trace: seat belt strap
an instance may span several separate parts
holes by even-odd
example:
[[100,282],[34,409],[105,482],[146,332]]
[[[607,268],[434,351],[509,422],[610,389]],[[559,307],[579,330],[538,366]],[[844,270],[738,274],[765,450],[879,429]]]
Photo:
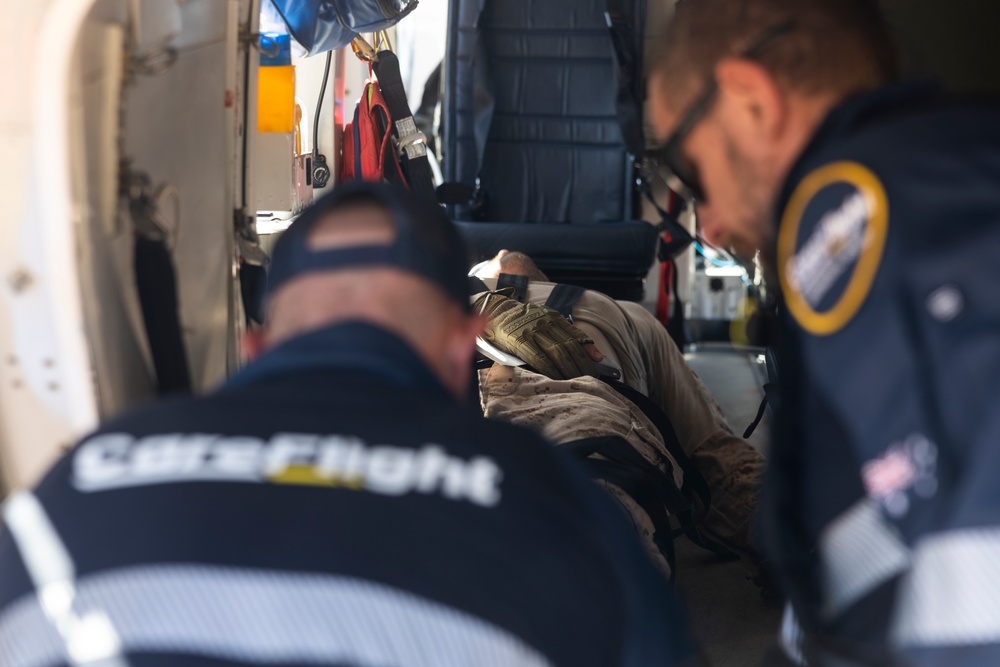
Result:
[[[616,113],[625,146],[635,159],[641,159],[645,151],[645,141],[642,123],[642,111],[641,52],[637,47],[636,24],[641,25],[643,21],[632,15],[630,5],[635,5],[634,0],[606,0],[605,17],[610,34],[611,43],[615,59],[617,88],[616,101]],[[645,13],[645,3],[640,3],[640,12]]]
[[475,24],[475,40],[472,59],[470,64],[473,72],[473,134],[475,142],[477,162],[475,181],[468,202],[474,217],[479,218],[486,204],[486,195],[482,187],[482,176],[486,148],[494,117],[496,101],[493,91],[492,73],[487,45],[482,33],[487,9],[487,0],[478,0]]
[[378,79],[380,91],[392,117],[396,134],[400,163],[411,191],[427,201],[438,203],[433,181],[433,177],[427,157],[426,138],[417,128],[407,101],[405,88],[402,82],[398,58],[392,51],[384,50],[379,52],[378,58],[373,64],[373,69]]
[[681,491],[689,498],[696,494],[703,505],[697,517],[684,532],[698,545],[720,555],[733,558],[738,557],[731,550],[701,535],[697,529],[697,525],[709,510],[712,501],[710,489],[704,477],[693,464],[681,447],[675,431],[667,415],[645,395],[631,387],[619,381],[601,378],[608,384],[642,411],[650,420],[661,434],[664,445],[684,473],[684,480]]
[[573,309],[582,296],[585,290],[579,286],[564,284],[556,284],[545,303],[546,306],[557,311],[572,322],[572,313]]
[[[706,513],[711,503],[711,493],[707,483],[701,474],[694,466],[682,448],[673,426],[665,413],[644,394],[616,379],[601,378],[608,384],[642,411],[658,429],[668,451],[684,472],[684,492],[699,495]],[[556,284],[546,301],[545,305],[556,310],[570,319],[573,309],[586,290],[577,286],[564,284]]]
[[[628,6],[631,0],[606,0],[606,18],[616,62],[617,87],[616,112],[623,140],[630,153],[641,164],[646,153],[642,114],[643,94],[641,75],[636,74],[642,71],[642,59],[641,48],[637,47],[636,24],[642,25],[645,16],[645,2],[640,7],[643,16],[637,18],[631,15]],[[640,168],[638,182],[640,191],[661,217],[660,230],[670,236],[669,241],[661,245],[659,254],[662,261],[675,257],[692,243],[694,239],[683,226],[678,223],[675,215],[659,206],[652,194],[644,169]]]
[[637,180],[639,189],[645,198],[660,216],[659,231],[669,236],[669,240],[662,241],[658,253],[661,262],[673,259],[695,242],[695,238],[678,221],[675,215],[661,207],[654,197],[648,180],[644,170],[642,174]]
[[[650,519],[654,528],[653,540],[670,565],[672,579],[676,570],[673,540],[676,535],[669,518],[674,515],[682,525],[685,521],[685,515],[690,516],[690,505],[677,488],[663,477],[671,477],[669,461],[664,461],[668,467],[666,474],[643,457],[624,439],[619,436],[599,436],[559,444],[559,448],[569,453],[580,462],[592,478],[615,485],[628,495],[640,506]],[[603,458],[594,458],[595,454]]]
[[[472,80],[473,136],[476,153],[476,169],[473,183],[452,181],[443,183],[437,190],[438,201],[451,206],[468,206],[473,218],[478,220],[486,204],[486,195],[482,188],[481,178],[487,142],[493,122],[495,107],[495,99],[492,86],[492,78],[486,41],[483,37],[482,32],[486,10],[487,0],[476,0],[476,17],[474,23],[474,40],[470,65]],[[450,81],[454,80],[455,73],[446,71],[445,76]],[[458,178],[463,176],[452,171],[452,176]],[[455,104],[446,100],[444,104]]]
[[688,488],[700,497],[706,510],[711,502],[711,494],[707,483],[691,462],[681,446],[675,430],[666,414],[644,394],[622,382],[605,380],[612,388],[639,408],[651,421],[660,433],[667,450],[684,472],[685,476],[684,486]]
[[[681,446],[675,430],[666,414],[644,394],[616,379],[602,377],[601,379],[632,403],[649,418],[660,433],[666,449],[681,468],[684,474],[684,480],[681,491],[687,497],[698,496],[702,504],[702,516],[709,511],[711,503],[711,491],[704,477],[691,462]],[[579,301],[585,290],[577,286],[564,284],[556,284],[544,305],[556,310],[572,321],[572,310]],[[689,512],[687,521],[682,520],[684,532],[698,545],[724,556],[734,556],[731,551],[701,536],[697,530],[697,522]]]

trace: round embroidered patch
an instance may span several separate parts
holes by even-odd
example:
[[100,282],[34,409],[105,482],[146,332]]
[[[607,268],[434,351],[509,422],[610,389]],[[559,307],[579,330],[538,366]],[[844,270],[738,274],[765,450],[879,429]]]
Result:
[[836,333],[852,320],[868,295],[881,261],[886,242],[888,223],[888,203],[884,188],[875,174],[861,164],[847,161],[832,163],[814,171],[801,182],[790,199],[781,221],[777,252],[779,277],[788,310],[803,329],[810,333],[821,336]]

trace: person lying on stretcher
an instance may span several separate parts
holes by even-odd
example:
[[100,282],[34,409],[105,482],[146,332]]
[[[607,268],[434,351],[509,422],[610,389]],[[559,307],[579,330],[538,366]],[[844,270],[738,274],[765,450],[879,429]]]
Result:
[[[475,272],[492,291],[501,275],[527,278],[523,304],[515,300],[510,289],[476,295],[474,308],[490,316],[485,337],[500,349],[529,363],[530,368],[497,364],[479,372],[480,399],[486,417],[533,428],[558,445],[596,438],[620,438],[658,471],[663,485],[683,486],[686,466],[705,479],[712,501],[705,512],[703,499],[696,503],[697,532],[708,541],[757,563],[752,526],[765,464],[762,455],[747,442],[733,434],[712,394],[689,367],[662,325],[638,303],[615,301],[598,292],[584,290],[570,309],[572,324],[557,312],[543,306],[557,288],[523,253],[503,251]],[[656,541],[653,521],[634,498],[616,484],[601,481],[632,518],[652,558],[667,575],[670,571],[669,554],[664,553],[662,538]],[[671,452],[661,431],[673,428],[681,453]],[[601,377],[618,376],[628,395]],[[660,410],[670,425],[654,423]],[[652,403],[656,408],[644,410],[636,403]]]

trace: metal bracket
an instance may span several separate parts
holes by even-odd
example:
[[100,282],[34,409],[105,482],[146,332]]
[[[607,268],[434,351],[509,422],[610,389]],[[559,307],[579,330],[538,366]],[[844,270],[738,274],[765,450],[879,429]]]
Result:
[[262,249],[256,227],[256,217],[247,214],[246,209],[236,209],[234,213],[234,230],[236,234],[237,248],[241,259],[247,264],[254,266],[266,266],[270,260],[266,252]]

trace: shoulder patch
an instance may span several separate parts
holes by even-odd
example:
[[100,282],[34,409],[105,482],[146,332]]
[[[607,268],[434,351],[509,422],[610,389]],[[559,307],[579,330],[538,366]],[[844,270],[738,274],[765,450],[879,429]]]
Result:
[[887,237],[889,213],[884,187],[872,171],[859,163],[843,161],[826,165],[810,173],[797,187],[785,209],[779,231],[777,254],[778,270],[782,291],[790,313],[805,331],[818,336],[830,335],[840,330],[852,320],[867,297],[880,264]]

